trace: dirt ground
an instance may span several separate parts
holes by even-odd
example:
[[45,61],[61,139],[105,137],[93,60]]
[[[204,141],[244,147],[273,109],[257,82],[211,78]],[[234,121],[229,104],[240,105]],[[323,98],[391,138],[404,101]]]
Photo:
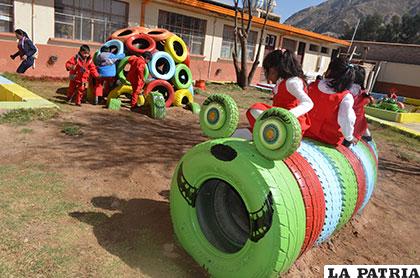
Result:
[[[167,118],[162,121],[153,120],[143,115],[124,110],[110,111],[100,106],[84,105],[80,108],[62,104],[62,111],[55,117],[46,121],[33,121],[24,125],[0,124],[0,204],[0,276],[67,277],[203,277],[205,273],[175,241],[170,219],[168,196],[172,174],[178,161],[187,150],[206,139],[201,134],[197,116],[188,111],[178,108],[169,109]],[[372,199],[361,216],[357,216],[327,243],[312,249],[301,257],[284,277],[321,277],[325,264],[418,264],[420,260],[420,203],[417,199],[420,194],[419,178],[420,172],[419,142],[376,126],[373,130],[380,154],[378,183]],[[32,89],[58,103],[63,99],[62,90],[56,93],[54,88],[66,86],[61,82],[40,83],[35,82]],[[78,127],[79,136],[69,136],[62,132],[69,125]],[[206,97],[197,95],[196,100],[200,103]],[[246,124],[242,115],[242,126]]]

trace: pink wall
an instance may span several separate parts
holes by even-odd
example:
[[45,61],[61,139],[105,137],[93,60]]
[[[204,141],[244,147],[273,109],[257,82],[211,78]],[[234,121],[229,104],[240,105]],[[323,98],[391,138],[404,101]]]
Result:
[[[75,46],[67,46],[51,44],[45,45],[37,45],[39,51],[39,55],[36,61],[36,69],[28,69],[25,75],[29,76],[40,77],[44,76],[58,78],[68,77],[68,74],[64,66],[65,62],[72,56],[76,54],[78,50],[78,46],[84,42],[70,42]],[[203,57],[192,57],[191,62],[191,67],[194,79],[200,79],[216,81],[236,81],[236,76],[232,61],[226,60],[221,60],[217,62],[213,62],[203,61]],[[0,72],[15,72],[20,63],[20,59],[17,57],[14,61],[10,59],[9,55],[17,51],[17,45],[12,34],[3,39],[6,35],[2,34],[0,41],[0,47],[2,55],[0,57]],[[258,82],[261,73],[261,69],[259,66],[254,76],[254,82]],[[57,60],[53,65],[49,64],[48,61],[51,56],[56,56]],[[92,53],[98,48],[99,44],[95,44],[90,46]],[[65,43],[58,40],[54,40],[50,43]],[[251,68],[251,63],[247,66]],[[209,66],[210,68],[210,76],[209,73]]]

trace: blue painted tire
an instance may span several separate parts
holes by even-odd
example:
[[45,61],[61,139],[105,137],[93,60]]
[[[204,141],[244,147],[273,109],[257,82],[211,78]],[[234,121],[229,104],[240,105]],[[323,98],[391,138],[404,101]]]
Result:
[[315,244],[320,244],[327,240],[335,231],[340,219],[343,202],[342,199],[341,190],[338,178],[336,175],[332,166],[326,157],[313,145],[306,140],[302,140],[300,147],[297,151],[305,158],[312,167],[320,180],[322,188],[323,188],[326,205],[326,211],[324,224],[320,235]]
[[192,95],[193,97],[194,95],[194,90],[193,85],[190,85],[188,89],[191,93]]
[[[122,41],[114,39],[114,40],[107,41],[103,46],[107,46],[110,47],[114,46],[115,47],[118,49],[117,53],[113,53],[117,55],[125,53],[124,52],[124,45]],[[100,50],[99,48],[99,53],[101,53]]]
[[361,207],[358,212],[359,213],[363,212],[362,211],[369,201],[373,193],[375,181],[376,179],[376,167],[375,163],[372,163],[372,159],[368,156],[371,156],[366,149],[362,148],[365,147],[360,141],[358,144],[350,147],[351,151],[358,157],[359,161],[361,161],[365,175],[366,181],[366,193]]
[[376,159],[377,161],[379,157],[378,156],[378,150],[375,142],[372,140],[373,141],[369,141],[368,144],[370,145],[374,152],[376,157]]
[[[149,63],[149,69],[152,76],[157,79],[168,80],[169,80],[173,77],[175,73],[176,67],[175,63],[172,57],[168,53],[161,51],[157,51],[153,56],[150,62]],[[157,68],[161,66],[161,62],[162,63],[164,64],[163,68],[163,72],[162,72]]]

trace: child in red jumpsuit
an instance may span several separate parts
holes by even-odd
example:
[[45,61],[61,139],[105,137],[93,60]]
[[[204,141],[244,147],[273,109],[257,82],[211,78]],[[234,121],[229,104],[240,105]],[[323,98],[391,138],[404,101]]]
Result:
[[314,108],[308,114],[312,124],[305,134],[305,136],[326,143],[333,145],[343,144],[347,147],[357,142],[356,138],[353,136],[354,126],[356,118],[353,108],[354,100],[349,90],[354,81],[355,75],[354,67],[347,62],[344,58],[334,58],[331,62],[325,75],[325,79],[316,81],[309,86],[309,95],[314,103]]
[[78,53],[74,56],[69,59],[66,63],[66,68],[70,73],[70,80],[69,89],[67,95],[67,101],[71,102],[75,95],[75,103],[77,106],[81,106],[81,101],[84,93],[87,88],[90,76],[98,79],[99,75],[96,68],[90,55],[90,49],[88,45],[82,45]]
[[313,103],[307,93],[307,86],[303,72],[300,64],[297,60],[293,53],[288,50],[283,49],[281,50],[276,50],[268,54],[264,59],[263,66],[267,80],[277,84],[273,91],[274,94],[272,106],[264,103],[256,103],[248,110],[246,114],[252,130],[256,120],[262,112],[273,107],[280,107],[288,110],[297,117],[301,126],[302,134],[310,127],[310,121],[306,114],[313,108]]
[[368,129],[368,124],[365,115],[364,107],[369,103],[373,102],[373,98],[366,91],[364,86],[365,80],[365,69],[361,66],[355,66],[355,79],[354,83],[350,89],[351,94],[352,94],[354,99],[354,103],[353,108],[355,112],[356,118],[353,135],[358,140],[362,139],[366,141],[371,141],[372,139],[370,131]]
[[130,65],[130,69],[127,76],[127,80],[131,83],[132,89],[131,109],[134,110],[136,109],[138,97],[145,84],[144,75],[145,68],[152,57],[152,54],[147,51],[142,54],[143,55],[138,57],[136,56],[132,56],[127,60]]

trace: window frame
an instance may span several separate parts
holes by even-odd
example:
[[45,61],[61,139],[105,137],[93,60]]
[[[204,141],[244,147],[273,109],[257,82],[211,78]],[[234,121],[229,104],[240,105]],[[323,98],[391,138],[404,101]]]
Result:
[[8,21],[10,25],[10,30],[5,32],[8,33],[13,33],[14,29],[15,20],[14,9],[14,2],[16,1],[11,0],[11,4],[0,3],[0,6],[3,6],[11,8],[11,14],[8,15],[8,16],[10,19],[10,21]]
[[[319,53],[320,51],[320,45],[315,44],[311,43],[309,43],[309,46],[308,51],[315,52],[315,53]],[[315,49],[315,50],[313,49],[314,47]]]
[[[232,56],[234,44],[234,26],[224,24],[223,28],[222,39],[222,44],[220,52],[220,57],[221,59],[225,59],[232,60],[233,58]],[[249,51],[249,47],[252,46],[252,57],[249,55],[247,55],[247,62],[251,62],[254,61],[256,53],[257,48],[258,36],[258,31],[256,31],[250,30],[250,31],[246,48],[247,48],[247,52]],[[232,29],[233,39],[226,42],[225,35],[225,31],[226,27],[227,27]],[[251,34],[255,34],[254,42],[252,45],[249,40],[251,36]],[[229,55],[228,56],[230,57],[223,55],[226,51],[226,47],[229,47],[227,44],[231,45],[230,46],[230,47],[228,51]],[[241,49],[239,49],[238,57],[239,56],[240,56]]]
[[325,54],[327,54],[327,56],[330,52],[330,48],[329,47],[321,46],[321,48],[320,53]]

